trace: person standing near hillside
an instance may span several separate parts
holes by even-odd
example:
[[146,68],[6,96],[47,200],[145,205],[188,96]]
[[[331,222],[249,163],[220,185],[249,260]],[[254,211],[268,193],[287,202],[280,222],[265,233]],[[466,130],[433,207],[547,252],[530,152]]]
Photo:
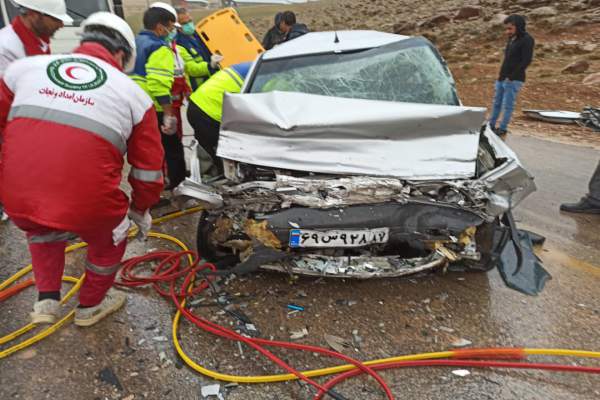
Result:
[[[524,17],[519,15],[511,15],[505,19],[504,24],[506,33],[508,40],[504,53],[504,59],[500,69],[499,77],[495,84],[495,93],[493,103],[492,112],[489,122],[490,126],[498,136],[505,140],[507,133],[508,126],[510,122],[519,91],[520,91],[526,79],[526,70],[532,61],[535,42],[533,37],[526,30],[526,22]],[[495,126],[501,113],[503,114],[499,127]]]

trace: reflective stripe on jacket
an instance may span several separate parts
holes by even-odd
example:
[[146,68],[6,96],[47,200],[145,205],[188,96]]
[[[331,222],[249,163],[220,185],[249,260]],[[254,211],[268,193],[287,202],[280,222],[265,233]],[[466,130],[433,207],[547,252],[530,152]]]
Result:
[[0,198],[8,214],[62,231],[76,231],[86,229],[114,228],[126,215],[130,200],[120,188],[125,153],[131,168],[129,179],[132,188],[131,205],[143,212],[158,201],[163,186],[162,165],[164,155],[155,111],[148,96],[120,70],[114,57],[100,44],[87,43],[76,49],[74,54],[30,57],[14,62],[0,81],[0,137],[3,141],[0,168]]
[[236,69],[235,65],[224,69],[214,74],[204,83],[190,96],[190,100],[200,108],[206,114],[216,121],[221,122],[222,116],[223,97],[225,93],[240,93],[243,86],[244,80],[246,74]]
[[[211,53],[196,32],[194,35],[186,35],[181,32],[179,32],[176,37],[176,41],[177,45],[183,47],[188,52],[182,52],[182,55],[186,64],[186,72],[189,76],[192,90],[196,90],[207,78],[219,70],[210,68],[210,63]],[[202,69],[206,68],[206,70],[200,71],[197,66],[190,64],[191,60],[195,61],[197,65],[200,65]]]
[[142,31],[136,38],[137,53],[135,66],[131,78],[151,97],[158,112],[162,111],[162,104],[171,104],[171,93],[174,80],[176,60],[174,51],[170,48],[166,42],[161,39],[155,34],[149,31]]
[[192,91],[196,89],[211,75],[209,63],[200,58],[195,58],[189,53],[187,49],[179,45],[178,44],[177,49],[179,54],[183,60],[185,72],[191,86]]

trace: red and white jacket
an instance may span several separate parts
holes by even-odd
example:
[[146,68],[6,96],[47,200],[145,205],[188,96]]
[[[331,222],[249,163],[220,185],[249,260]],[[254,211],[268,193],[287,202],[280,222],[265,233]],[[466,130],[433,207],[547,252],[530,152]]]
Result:
[[50,54],[49,37],[42,38],[38,37],[24,25],[20,16],[13,20],[12,24],[0,29],[0,79],[9,65],[14,61],[29,56]]
[[112,55],[99,44],[87,43],[75,50],[74,54],[30,57],[12,63],[0,81],[0,202],[11,217],[28,219],[45,226],[66,231],[113,228],[123,219],[129,206],[129,198],[119,189],[125,154],[132,167],[128,179],[133,189],[131,204],[142,213],[158,201],[163,187],[162,167],[164,155],[156,116],[151,99],[128,77],[121,71]]

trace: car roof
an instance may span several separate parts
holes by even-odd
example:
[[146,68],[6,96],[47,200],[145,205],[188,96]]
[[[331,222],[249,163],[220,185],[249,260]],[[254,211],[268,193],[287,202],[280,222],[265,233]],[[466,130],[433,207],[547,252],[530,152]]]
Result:
[[263,60],[270,60],[298,56],[338,52],[342,52],[373,48],[408,39],[409,36],[400,35],[382,32],[366,30],[348,30],[344,31],[311,32],[289,41],[281,44],[264,53]]

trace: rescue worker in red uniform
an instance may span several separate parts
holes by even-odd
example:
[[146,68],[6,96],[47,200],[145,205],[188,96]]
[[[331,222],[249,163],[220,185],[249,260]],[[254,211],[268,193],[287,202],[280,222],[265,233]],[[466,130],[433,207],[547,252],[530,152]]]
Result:
[[[60,291],[65,259],[66,240],[75,234],[88,243],[85,280],[79,294],[79,305],[75,312],[75,324],[81,326],[92,325],[124,304],[126,295],[111,288],[126,247],[126,238],[131,218],[143,234],[147,234],[151,226],[150,207],[158,201],[163,185],[162,167],[163,153],[156,115],[150,98],[123,73],[124,67],[131,68],[136,55],[134,33],[123,19],[106,12],[92,14],[84,23],[81,44],[72,54],[32,57],[13,62],[0,81],[0,137],[3,141],[0,169],[0,199],[13,222],[27,234],[38,297],[30,317],[34,323],[53,323],[60,315]],[[132,189],[131,200],[119,188],[125,153],[131,168],[129,179]]]
[[[21,14],[15,18],[10,25],[0,29],[0,79],[7,68],[14,60],[36,55],[50,54],[50,39],[55,32],[66,24],[72,23],[72,18],[67,14],[64,0],[12,0]],[[3,207],[0,202],[0,223],[9,217],[3,212]]]
[[50,54],[50,39],[55,32],[66,24],[73,23],[72,18],[67,14],[64,0],[11,0],[19,9],[20,15],[14,19],[10,25],[0,29],[0,78],[10,63],[16,60],[28,56]]

